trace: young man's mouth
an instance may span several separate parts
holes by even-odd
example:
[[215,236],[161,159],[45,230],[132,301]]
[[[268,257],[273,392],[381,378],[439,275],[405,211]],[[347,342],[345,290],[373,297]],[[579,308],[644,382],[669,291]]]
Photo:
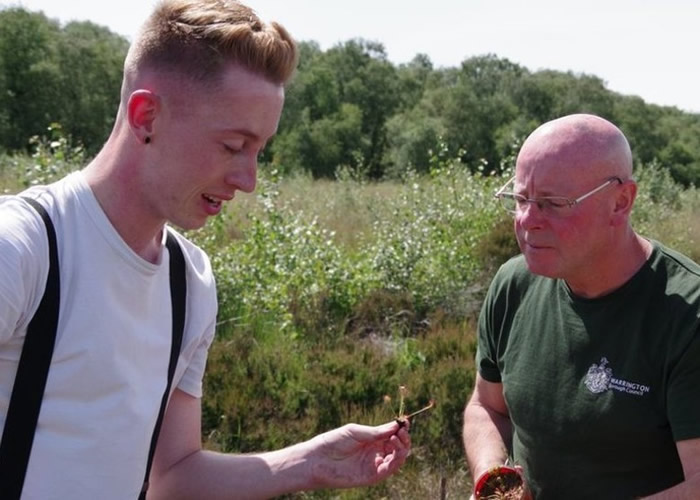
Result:
[[203,194],[202,196],[208,204],[214,208],[218,208],[221,206],[222,202],[223,201],[219,198],[211,195]]

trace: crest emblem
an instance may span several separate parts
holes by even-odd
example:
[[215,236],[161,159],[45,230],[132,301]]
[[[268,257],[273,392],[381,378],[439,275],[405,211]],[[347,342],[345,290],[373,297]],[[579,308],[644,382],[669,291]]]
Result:
[[584,384],[592,393],[597,394],[608,390],[612,376],[612,369],[606,366],[608,362],[607,358],[602,357],[599,365],[595,363],[589,368],[585,377]]

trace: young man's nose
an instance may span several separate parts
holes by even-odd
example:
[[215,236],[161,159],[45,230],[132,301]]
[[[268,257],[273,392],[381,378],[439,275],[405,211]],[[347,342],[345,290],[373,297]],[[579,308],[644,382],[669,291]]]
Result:
[[250,157],[245,159],[243,162],[238,164],[227,173],[226,180],[227,184],[234,186],[240,191],[248,193],[253,192],[256,186],[257,176],[257,155],[250,155]]

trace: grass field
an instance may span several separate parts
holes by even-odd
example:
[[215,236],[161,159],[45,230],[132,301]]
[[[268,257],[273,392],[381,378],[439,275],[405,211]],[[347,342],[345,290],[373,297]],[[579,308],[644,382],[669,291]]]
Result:
[[[225,214],[189,236],[209,252],[219,288],[219,331],[211,351],[205,382],[203,433],[206,447],[224,451],[247,452],[284,446],[346,422],[379,423],[395,417],[398,386],[408,386],[407,409],[416,409],[435,398],[437,407],[415,418],[412,433],[414,451],[404,470],[384,483],[369,489],[313,492],[287,496],[291,498],[383,499],[467,498],[471,485],[461,446],[461,412],[474,382],[475,322],[486,287],[499,264],[517,252],[510,219],[497,206],[491,195],[505,177],[473,175],[462,164],[444,164],[427,176],[408,176],[403,182],[375,183],[346,176],[336,181],[314,180],[304,176],[282,179],[264,170],[256,195],[238,195]],[[640,189],[633,223],[643,235],[660,240],[700,261],[700,196],[696,189],[680,189],[662,170],[641,166],[637,171]],[[50,181],[80,166],[83,157],[60,148],[41,148],[33,157],[0,157],[0,190],[12,194],[33,183]]]

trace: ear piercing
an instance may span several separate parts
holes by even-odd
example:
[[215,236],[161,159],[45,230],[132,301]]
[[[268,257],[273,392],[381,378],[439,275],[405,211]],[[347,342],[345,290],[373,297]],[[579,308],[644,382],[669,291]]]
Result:
[[151,140],[150,136],[146,136],[144,140],[145,145],[146,144],[150,144]]

